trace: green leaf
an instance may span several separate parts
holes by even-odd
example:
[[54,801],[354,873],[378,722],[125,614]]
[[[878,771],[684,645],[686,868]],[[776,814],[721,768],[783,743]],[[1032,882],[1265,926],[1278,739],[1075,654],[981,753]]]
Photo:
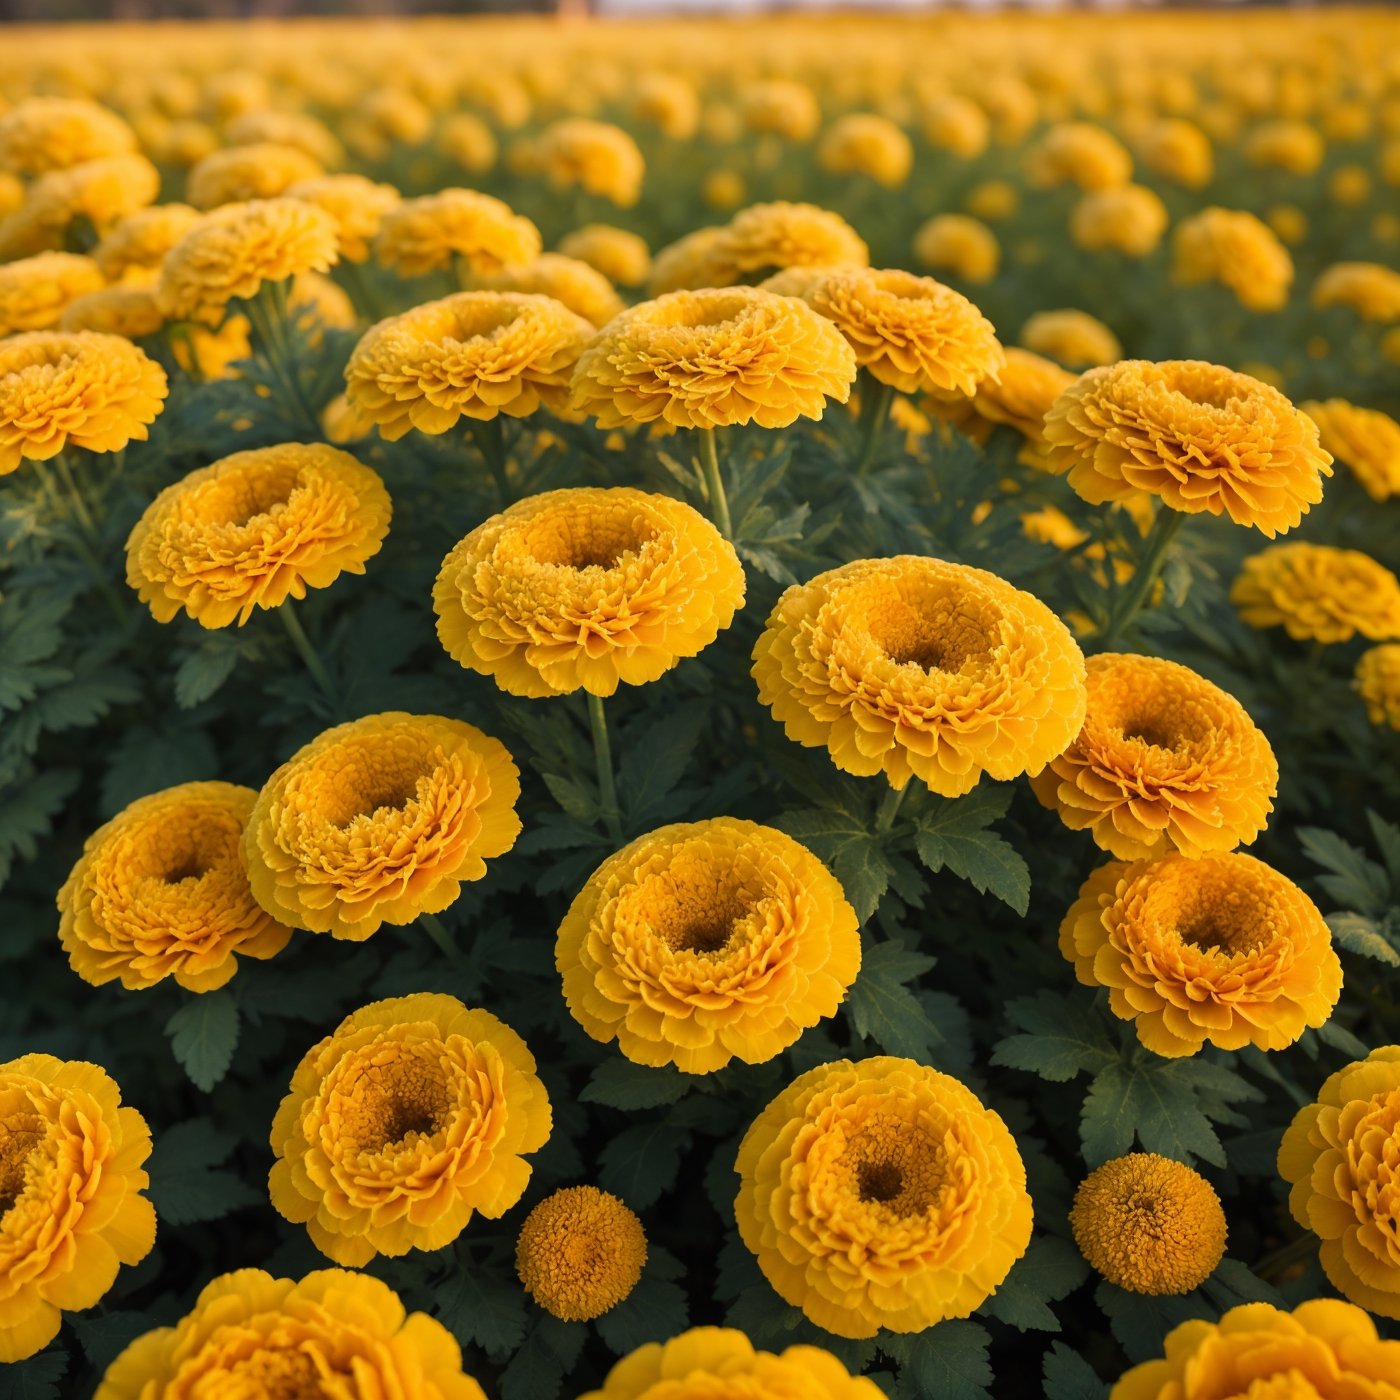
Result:
[[1367,809],[1367,820],[1378,848],[1382,855],[1389,878],[1392,894],[1400,893],[1400,826],[1386,820],[1374,811]]
[[576,781],[554,773],[544,772],[540,776],[557,803],[568,816],[579,822],[586,824],[592,823],[598,815],[598,804],[595,796]]
[[687,1295],[675,1282],[655,1275],[649,1261],[638,1284],[627,1298],[596,1320],[595,1328],[606,1345],[619,1357],[649,1342],[665,1341],[686,1330],[689,1320]]
[[710,721],[709,706],[697,705],[689,708],[663,714],[639,734],[629,728],[621,745],[622,757],[618,767],[617,784],[625,812],[634,830],[652,806],[670,794],[680,780],[691,760],[700,736]]
[[156,1136],[148,1166],[151,1198],[162,1222],[175,1226],[222,1218],[235,1210],[260,1202],[264,1197],[249,1186],[233,1171],[216,1170],[229,1158],[238,1140],[233,1134],[215,1126],[209,1118],[198,1118],[174,1125]]
[[1109,1386],[1099,1378],[1088,1362],[1061,1342],[1055,1342],[1046,1354],[1043,1363],[1044,1400],[1106,1400]]
[[105,715],[115,704],[135,702],[141,698],[141,691],[133,674],[124,668],[108,665],[79,676],[44,692],[36,703],[45,731],[62,731],[90,726]]
[[48,834],[66,799],[78,786],[81,774],[73,768],[54,768],[31,776],[21,784],[16,786],[0,804],[0,885],[5,884],[15,856],[30,861],[37,855],[39,840]]
[[434,1291],[435,1315],[463,1345],[479,1345],[492,1359],[500,1359],[515,1352],[525,1336],[528,1319],[526,1296],[513,1275],[508,1280],[497,1277],[471,1259],[462,1257]]
[[1319,883],[1327,893],[1345,907],[1375,917],[1383,916],[1389,902],[1390,884],[1385,870],[1335,833],[1314,827],[1303,827],[1298,830],[1299,843],[1310,859],[1330,873],[1318,877]]
[[629,1127],[612,1139],[600,1154],[599,1181],[603,1188],[615,1194],[635,1210],[642,1210],[652,1205],[675,1184],[682,1153],[690,1145],[691,1133],[662,1120]]
[[152,1329],[153,1323],[149,1313],[137,1310],[118,1310],[103,1313],[74,1315],[69,1318],[85,1356],[95,1371],[102,1373],[133,1340]]
[[1043,990],[1032,997],[1014,998],[1006,1007],[1008,1018],[1026,1033],[1010,1035],[999,1042],[992,1055],[993,1064],[1031,1072],[1049,1081],[1068,1081],[1081,1072],[1098,1073],[1118,1060],[1118,1052],[1096,1007],[1072,1003],[1061,993]]
[[1365,1060],[1370,1054],[1370,1048],[1347,1028],[1338,1022],[1335,1016],[1316,1029],[1317,1038],[1324,1043],[1349,1055],[1355,1060]]
[[1033,1241],[1002,1283],[978,1310],[1022,1331],[1032,1329],[1054,1332],[1061,1330],[1059,1320],[1047,1304],[1065,1297],[1081,1284],[1087,1275],[1088,1267],[1078,1250],[1064,1239],[1043,1237]]
[[229,992],[221,990],[193,997],[169,1018],[164,1029],[170,1037],[174,1055],[196,1086],[208,1093],[227,1073],[239,1038],[239,1013],[237,1004]]
[[1162,1356],[1165,1336],[1183,1322],[1196,1318],[1214,1317],[1212,1306],[1199,1291],[1184,1295],[1145,1295],[1128,1292],[1104,1281],[1096,1289],[1095,1298],[1100,1308],[1108,1318],[1112,1332],[1134,1363]]
[[554,1400],[559,1394],[566,1373],[574,1367],[589,1331],[582,1323],[567,1323],[541,1313],[500,1379],[501,1400]]
[[57,1400],[60,1395],[60,1384],[68,1368],[68,1354],[60,1348],[47,1350],[24,1361],[0,1365],[0,1400]]
[[178,784],[210,778],[218,772],[218,760],[212,739],[202,730],[180,729],[167,725],[159,729],[142,725],[130,728],[116,746],[102,785],[101,797],[103,813],[114,814],[138,798]]
[[594,1067],[588,1083],[578,1096],[582,1101],[598,1103],[625,1110],[647,1109],[674,1103],[686,1094],[695,1082],[694,1077],[685,1075],[671,1067],[652,1067],[637,1065],[617,1054]]
[[[993,894],[1024,917],[1029,908],[1030,876],[1026,862],[1001,836],[989,830],[962,822],[945,811],[937,816],[932,823],[922,822],[915,838],[916,849],[922,862],[935,874],[946,866],[952,873],[969,882],[980,892]],[[958,803],[948,803],[949,808],[955,808]]]
[[1337,943],[1347,951],[1394,966],[1400,966],[1400,953],[1387,937],[1384,928],[1376,921],[1354,912],[1337,912],[1326,916],[1327,925]]
[[939,1400],[989,1400],[993,1374],[987,1353],[991,1338],[986,1330],[976,1323],[964,1320],[948,1320],[919,1333],[882,1340],[881,1349],[891,1352],[900,1363],[901,1393],[916,1397],[935,1397]]
[[924,1060],[943,1039],[908,984],[934,965],[934,958],[907,949],[894,940],[866,946],[857,979],[849,991],[846,1004],[855,1031],[864,1039],[873,1041],[883,1052]]
[[1286,1310],[1288,1305],[1276,1289],[1258,1277],[1241,1261],[1227,1257],[1222,1259],[1213,1274],[1202,1284],[1202,1289],[1222,1313],[1245,1302],[1263,1302]]
[[211,639],[188,653],[177,668],[174,675],[174,688],[177,705],[183,709],[193,708],[212,697],[231,676],[240,656],[239,650],[221,637],[216,640]]
[[1193,1089],[1194,1073],[1179,1062],[1144,1059],[1111,1065],[1097,1073],[1084,1102],[1081,1119],[1081,1140],[1086,1161],[1092,1167],[1129,1151],[1136,1136],[1144,1150],[1190,1163],[1196,1156],[1223,1168],[1227,1156]]
[[875,835],[867,830],[864,817],[847,809],[826,808],[821,810],[783,813],[774,824],[810,849],[829,866],[843,887],[862,924],[873,914],[892,879],[894,867],[884,847],[885,834]]

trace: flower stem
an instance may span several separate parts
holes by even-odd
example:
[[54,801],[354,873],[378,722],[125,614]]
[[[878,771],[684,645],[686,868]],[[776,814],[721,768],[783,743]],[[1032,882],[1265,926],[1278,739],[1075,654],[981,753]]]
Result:
[[587,699],[588,711],[593,744],[602,815],[609,835],[614,842],[620,844],[622,839],[621,819],[613,771],[610,744],[602,698],[589,692]]
[[64,454],[60,452],[54,459],[55,467],[64,484],[71,510],[91,544],[95,544],[97,536],[96,524],[87,506],[72,470]]
[[888,832],[892,827],[910,785],[906,782],[903,788],[896,789],[892,787],[888,790],[882,800],[876,816],[875,829],[877,833]]
[[115,619],[124,627],[131,620],[131,612],[113,585],[103,564],[101,540],[93,517],[85,501],[72,469],[64,454],[60,453],[52,459],[64,487],[60,493],[44,462],[36,460],[32,464],[45,492],[56,511],[72,521],[75,528],[71,538],[77,552],[87,567],[93,583],[102,594]]
[[306,396],[300,377],[290,333],[288,288],[285,282],[264,282],[256,296],[247,300],[243,304],[265,361],[280,389],[284,410],[293,421],[300,419],[318,436],[320,431],[319,419]]
[[728,501],[719,462],[716,439],[714,429],[702,429],[699,433],[699,453],[709,496],[711,512],[715,524],[725,538],[732,541],[733,531]]
[[1265,1255],[1253,1265],[1253,1273],[1262,1278],[1278,1277],[1292,1265],[1306,1260],[1314,1254],[1318,1247],[1318,1239],[1311,1232],[1297,1238]]
[[285,602],[275,610],[282,621],[291,640],[307,669],[327,700],[334,701],[335,691],[329,673],[292,608],[290,603]]
[[498,414],[492,418],[483,420],[471,420],[470,429],[473,440],[493,477],[498,491],[502,508],[508,507],[515,500],[515,492],[510,480],[501,418]]
[[433,943],[448,959],[457,960],[458,951],[451,934],[436,915],[424,912],[420,914],[418,920]]
[[1169,546],[1186,518],[1182,513],[1162,505],[1144,544],[1142,555],[1127,588],[1122,593],[1113,614],[1097,642],[1099,650],[1108,650],[1117,642],[1140,609],[1161,571]]
[[894,387],[876,380],[867,374],[862,385],[862,399],[860,419],[864,429],[863,445],[855,469],[855,476],[865,476],[875,459],[881,438],[892,407],[895,392]]

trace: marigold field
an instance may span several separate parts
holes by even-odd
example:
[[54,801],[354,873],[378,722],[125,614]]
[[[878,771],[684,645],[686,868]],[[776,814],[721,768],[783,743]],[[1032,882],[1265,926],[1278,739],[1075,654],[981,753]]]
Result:
[[1400,1400],[1400,73],[1400,11],[1201,14],[342,23],[5,31],[0,46],[0,1382],[2,1400],[1021,1400]]

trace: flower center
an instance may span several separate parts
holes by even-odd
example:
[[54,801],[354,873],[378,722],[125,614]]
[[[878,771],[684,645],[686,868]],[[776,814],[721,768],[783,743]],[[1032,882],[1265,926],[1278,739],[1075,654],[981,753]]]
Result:
[[540,564],[576,570],[615,568],[628,554],[636,554],[655,534],[644,522],[623,508],[566,515],[562,512],[546,514],[531,522],[525,533],[524,544],[529,555]]
[[452,1103],[448,1087],[433,1047],[425,1046],[422,1054],[411,1054],[366,1068],[365,1072],[355,1081],[342,1107],[343,1135],[359,1151],[378,1152],[397,1146],[413,1135],[430,1136],[442,1127]]
[[925,672],[958,673],[971,658],[988,653],[990,640],[996,635],[997,619],[975,600],[961,599],[938,588],[921,590],[917,597],[872,595],[866,622],[871,641],[897,666],[916,666]]
[[174,885],[188,879],[197,879],[208,873],[212,867],[196,855],[191,854],[161,876],[164,883]]
[[248,1393],[258,1395],[263,1400],[321,1400],[326,1394],[315,1360],[308,1352],[297,1350],[259,1350],[232,1367],[233,1372],[248,1385]]
[[857,1170],[858,1189],[861,1200],[887,1203],[899,1196],[903,1189],[903,1176],[898,1166],[890,1162],[865,1162]]
[[903,1218],[925,1216],[941,1199],[949,1165],[945,1145],[918,1125],[902,1120],[879,1118],[868,1121],[848,1145],[845,1155],[856,1197],[863,1203],[880,1206]]
[[25,1188],[25,1167],[28,1156],[39,1143],[42,1135],[35,1127],[26,1126],[23,1120],[0,1124],[0,1219],[15,1205]]

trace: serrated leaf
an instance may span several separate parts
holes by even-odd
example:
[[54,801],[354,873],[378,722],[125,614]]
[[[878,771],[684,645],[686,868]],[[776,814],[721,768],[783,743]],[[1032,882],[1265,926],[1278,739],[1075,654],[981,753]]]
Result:
[[1354,1034],[1333,1017],[1316,1029],[1316,1034],[1322,1042],[1349,1055],[1355,1060],[1365,1060],[1370,1054],[1370,1048]]
[[940,1400],[989,1400],[993,1373],[987,1353],[991,1338],[986,1330],[976,1323],[964,1320],[948,1320],[919,1333],[897,1338],[895,1346],[882,1343],[882,1349],[891,1350],[899,1362],[902,1393],[920,1397],[936,1397]]
[[47,1350],[26,1360],[0,1365],[0,1400],[57,1400],[61,1393],[60,1384],[68,1368],[68,1355],[60,1348]]
[[666,1341],[687,1329],[689,1318],[686,1293],[673,1281],[649,1275],[649,1268],[629,1296],[595,1321],[595,1329],[606,1345],[618,1356],[622,1356],[649,1342]]
[[1400,826],[1386,820],[1374,811],[1367,809],[1367,818],[1372,834],[1381,853],[1389,878],[1392,895],[1400,894]]
[[14,788],[0,804],[0,886],[5,883],[15,857],[30,861],[37,854],[39,840],[47,835],[64,803],[78,785],[81,776],[76,769],[56,768],[32,775]]
[[156,1136],[147,1169],[150,1175],[150,1195],[162,1222],[176,1226],[222,1218],[233,1211],[264,1199],[232,1171],[215,1170],[227,1160],[237,1142],[233,1134],[217,1128],[208,1118],[198,1118],[175,1125]]
[[461,1258],[435,1290],[435,1315],[462,1344],[479,1346],[496,1360],[514,1353],[524,1339],[528,1323],[527,1298],[515,1278],[498,1278],[467,1258]]
[[1241,1261],[1227,1257],[1222,1259],[1209,1279],[1202,1285],[1202,1289],[1222,1312],[1245,1302],[1262,1302],[1285,1309],[1288,1305],[1278,1291],[1257,1276]]
[[809,848],[828,865],[842,885],[862,924],[873,914],[891,881],[893,866],[884,848],[884,838],[867,830],[861,817],[849,811],[829,808],[817,811],[783,813],[774,824]]
[[691,1139],[690,1133],[663,1120],[633,1126],[620,1133],[607,1144],[600,1155],[599,1183],[607,1190],[615,1194],[635,1210],[642,1210],[653,1204],[674,1185],[683,1151],[688,1147]]
[[861,1038],[873,1041],[883,1052],[925,1060],[932,1047],[942,1042],[941,1034],[928,1016],[909,983],[932,967],[935,960],[892,941],[867,946],[863,954],[861,969],[848,994],[846,1005],[853,1026]]
[[587,1337],[587,1329],[583,1324],[564,1322],[542,1313],[537,1318],[524,1341],[500,1377],[501,1400],[554,1400],[559,1395],[565,1375],[574,1365]]
[[1063,1082],[1082,1072],[1096,1073],[1118,1060],[1118,1049],[1108,1036],[1101,1017],[1091,1008],[1081,1008],[1057,993],[1042,990],[1033,997],[1015,998],[1007,1004],[1006,1012],[1012,1023],[1021,1026],[1025,1033],[1008,1036],[999,1042],[992,1055],[993,1064],[1032,1072],[1047,1080]]
[[223,643],[221,638],[220,643],[207,643],[188,653],[177,668],[174,675],[174,689],[177,705],[183,709],[193,708],[213,696],[229,679],[239,660],[238,649]]
[[1318,877],[1318,882],[1334,900],[1346,908],[1377,918],[1384,914],[1389,900],[1389,882],[1385,870],[1336,833],[1315,827],[1303,827],[1298,830],[1299,843],[1310,859],[1330,873]]
[[555,773],[545,772],[540,775],[554,799],[568,816],[579,822],[587,824],[592,823],[598,815],[598,805],[595,797],[578,782]]
[[598,1103],[625,1110],[647,1109],[674,1103],[688,1092],[695,1082],[693,1076],[687,1076],[671,1067],[652,1067],[637,1065],[619,1055],[605,1060],[595,1067],[586,1086],[579,1094],[581,1101]]
[[1045,1355],[1043,1366],[1044,1400],[1106,1400],[1109,1385],[1099,1378],[1089,1363],[1062,1342],[1055,1342]]
[[102,807],[105,814],[114,814],[138,798],[182,783],[209,778],[218,771],[218,760],[212,740],[204,731],[164,727],[158,730],[147,726],[137,726],[128,730],[114,750],[102,787]]
[[237,1004],[229,993],[222,990],[193,997],[170,1017],[165,1026],[175,1057],[195,1085],[208,1093],[228,1072],[239,1038],[239,1014]]
[[135,1310],[117,1310],[103,1313],[73,1315],[69,1318],[88,1362],[95,1371],[102,1373],[131,1342],[152,1328],[152,1320],[146,1312]]
[[1147,1295],[1128,1292],[1104,1281],[1095,1290],[1095,1298],[1100,1308],[1108,1318],[1112,1332],[1134,1363],[1161,1356],[1166,1335],[1181,1323],[1192,1319],[1213,1317],[1212,1307],[1200,1292],[1183,1295]]
[[978,1310],[1020,1330],[1060,1331],[1060,1322],[1048,1304],[1064,1298],[1083,1282],[1088,1272],[1088,1267],[1079,1251],[1065,1240],[1053,1237],[1042,1237],[1032,1242],[1004,1280]]
[[1394,966],[1400,966],[1400,953],[1389,940],[1380,924],[1362,914],[1351,912],[1336,912],[1326,916],[1327,925],[1337,943],[1347,951]]
[[1001,837],[994,832],[984,830],[973,833],[944,833],[922,830],[916,834],[916,848],[922,862],[935,874],[946,867],[954,874],[970,882],[980,893],[992,893],[1022,916],[1028,912],[1030,889],[1030,870],[1023,858]]
[[1097,1073],[1084,1102],[1081,1118],[1081,1140],[1086,1161],[1092,1167],[1129,1151],[1136,1137],[1144,1150],[1190,1163],[1197,1156],[1217,1166],[1226,1166],[1226,1154],[1189,1082],[1190,1071],[1183,1072],[1176,1063],[1144,1060],[1111,1065]]

